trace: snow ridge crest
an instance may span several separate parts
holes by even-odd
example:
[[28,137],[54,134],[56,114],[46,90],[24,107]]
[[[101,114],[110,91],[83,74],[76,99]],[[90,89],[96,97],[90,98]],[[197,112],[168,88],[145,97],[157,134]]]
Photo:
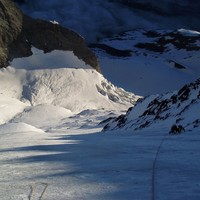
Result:
[[162,127],[169,130],[173,124],[177,124],[183,126],[186,130],[190,130],[194,128],[198,128],[200,126],[200,122],[198,114],[196,111],[200,108],[200,78],[195,81],[182,87],[179,91],[174,92],[161,95],[152,95],[145,98],[138,102],[135,107],[130,108],[125,115],[122,115],[117,118],[113,119],[104,127],[103,131],[112,130],[117,130],[117,129],[121,130],[128,129],[135,130],[147,129],[151,128]]

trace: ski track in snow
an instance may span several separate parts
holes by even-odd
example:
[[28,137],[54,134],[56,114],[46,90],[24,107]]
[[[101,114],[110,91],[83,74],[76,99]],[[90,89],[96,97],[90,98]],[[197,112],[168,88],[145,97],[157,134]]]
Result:
[[48,186],[48,184],[46,183],[35,183],[37,184],[30,185],[30,193],[28,197],[28,200],[42,200],[46,190]]

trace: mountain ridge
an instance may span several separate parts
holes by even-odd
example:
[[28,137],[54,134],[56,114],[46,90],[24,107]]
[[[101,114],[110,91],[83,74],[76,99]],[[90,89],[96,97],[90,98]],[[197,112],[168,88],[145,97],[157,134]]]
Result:
[[178,91],[161,95],[154,95],[148,96],[141,100],[133,107],[129,109],[125,115],[122,115],[117,118],[113,119],[104,127],[103,131],[116,130],[132,130],[134,131],[146,129],[157,129],[162,127],[169,131],[171,127],[175,124],[183,126],[187,131],[200,127],[200,123],[199,116],[197,112],[200,106],[200,78],[195,81],[185,85]]

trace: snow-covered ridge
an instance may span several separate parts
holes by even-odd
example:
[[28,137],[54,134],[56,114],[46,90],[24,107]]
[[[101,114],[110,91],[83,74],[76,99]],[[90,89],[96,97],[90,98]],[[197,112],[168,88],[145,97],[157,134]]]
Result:
[[153,96],[153,95],[145,98],[141,101],[137,103],[135,107],[129,109],[126,115],[122,115],[117,118],[111,120],[104,128],[104,130],[125,130],[132,129],[130,130],[153,129],[164,128],[169,131],[173,124],[177,124],[183,126],[187,130],[191,130],[195,128],[200,128],[200,117],[198,111],[200,107],[200,79],[197,79],[196,81],[186,85],[176,92],[161,95]]

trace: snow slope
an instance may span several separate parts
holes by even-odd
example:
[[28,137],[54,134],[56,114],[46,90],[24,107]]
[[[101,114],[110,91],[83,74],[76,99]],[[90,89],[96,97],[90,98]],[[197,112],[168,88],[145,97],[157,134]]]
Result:
[[14,59],[10,64],[11,66],[6,69],[2,69],[0,76],[1,93],[9,97],[16,98],[23,101],[28,101],[31,105],[48,104],[63,107],[73,112],[79,112],[86,109],[95,109],[124,110],[133,104],[139,97],[127,92],[120,88],[116,87],[109,82],[100,74],[80,60],[71,52],[55,51],[45,54],[41,51],[32,47],[33,55],[27,58],[22,58]]
[[98,56],[102,72],[106,78],[112,81],[115,85],[119,85],[127,90],[143,96],[154,94],[159,94],[172,91],[177,90],[184,85],[199,78],[200,74],[199,66],[200,58],[200,32],[183,29],[171,30],[154,30],[138,30],[130,31],[115,35],[109,38],[100,40],[98,43],[90,45]]
[[170,132],[171,128],[174,124],[183,126],[185,130],[190,131],[194,129],[200,130],[200,120],[198,111],[200,107],[200,79],[197,79],[196,81],[184,86],[178,91],[161,95],[152,95],[145,98],[135,105],[135,107],[131,108],[127,111],[126,115],[122,115],[117,118],[111,120],[104,128],[104,130],[129,130],[127,129],[136,130],[145,129],[156,130],[163,129],[167,132]]
[[13,98],[6,96],[2,94],[0,94],[0,124],[3,124],[7,122],[17,115],[19,113],[23,112],[24,108],[25,108],[30,104],[24,103],[20,101],[15,98]]
[[[105,199],[110,200],[118,200],[125,199],[130,200],[135,199],[139,200],[152,199],[152,179],[153,165],[159,146],[167,132],[161,129],[158,130],[152,129],[146,132],[141,130],[138,135],[130,131],[125,134],[105,133],[97,133],[102,129],[87,128],[63,130],[59,129],[49,132],[43,132],[25,124],[12,124],[0,126],[0,196],[2,200],[37,199],[46,199],[50,200],[61,199],[67,199],[74,200],[78,199],[97,200]],[[154,189],[155,199],[162,200],[167,200],[188,199],[197,200],[200,198],[199,189],[199,175],[200,171],[199,148],[199,131],[195,131],[175,136],[168,136],[163,143],[157,158]]]

